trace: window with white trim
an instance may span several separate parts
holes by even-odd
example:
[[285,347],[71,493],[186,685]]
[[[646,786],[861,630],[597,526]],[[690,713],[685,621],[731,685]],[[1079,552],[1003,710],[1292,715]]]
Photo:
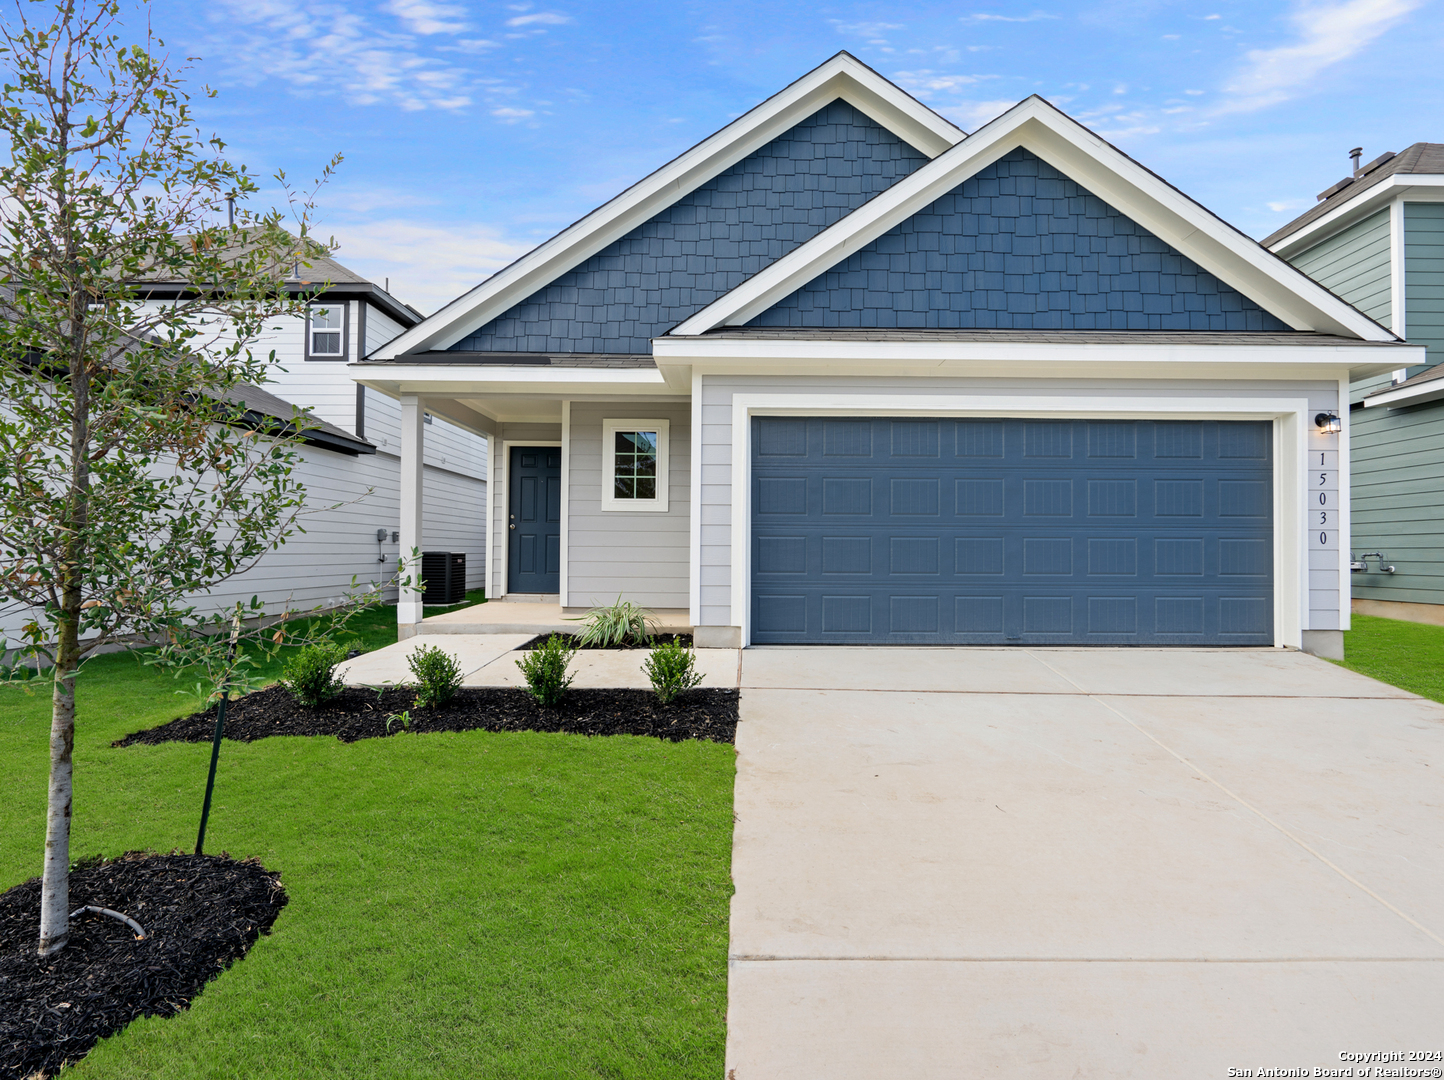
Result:
[[601,509],[608,511],[668,511],[669,421],[654,419],[604,419],[603,424],[603,468]]
[[307,356],[311,359],[343,359],[345,355],[345,303],[311,304],[307,312]]

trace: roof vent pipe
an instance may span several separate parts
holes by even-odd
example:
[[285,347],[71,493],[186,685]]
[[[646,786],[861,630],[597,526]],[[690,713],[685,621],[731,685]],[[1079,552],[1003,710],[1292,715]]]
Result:
[[1355,147],[1348,153],[1351,159],[1354,177],[1358,177],[1360,170],[1360,163],[1363,151],[1361,147]]

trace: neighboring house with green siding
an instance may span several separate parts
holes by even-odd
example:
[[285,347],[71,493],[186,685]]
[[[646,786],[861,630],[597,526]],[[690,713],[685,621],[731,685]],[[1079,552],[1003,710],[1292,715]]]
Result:
[[1382,155],[1319,195],[1318,205],[1264,240],[1263,244],[1411,343],[1426,346],[1426,363],[1352,383],[1350,399],[1352,542],[1355,570],[1352,576],[1353,611],[1444,625],[1444,143],[1416,143],[1400,153]]

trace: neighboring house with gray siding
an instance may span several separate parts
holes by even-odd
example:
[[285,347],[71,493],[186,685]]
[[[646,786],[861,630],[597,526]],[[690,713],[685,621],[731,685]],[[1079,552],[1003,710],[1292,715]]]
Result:
[[1355,612],[1444,624],[1444,144],[1418,143],[1397,154],[1383,154],[1319,195],[1317,206],[1265,239],[1264,244],[1409,342],[1425,348],[1423,362],[1353,381],[1350,392],[1352,427],[1352,607]]
[[[1275,645],[1340,655],[1348,617],[1347,422],[1348,384],[1425,362],[1423,352],[1223,222],[1040,98],[1029,98],[969,136],[844,52],[755,108],[350,368],[359,385],[400,401],[403,476],[429,451],[428,410],[488,440],[489,589],[494,598],[544,601],[574,612],[622,597],[685,615],[701,647],[778,643]],[[402,494],[402,546],[428,527],[434,508],[417,488]],[[422,633],[419,597],[407,591],[397,607],[401,634]]]
[[[421,321],[421,314],[332,258],[299,264],[284,285],[292,295],[310,298],[309,314],[272,318],[251,348],[255,354],[269,354],[265,385],[240,390],[248,409],[258,415],[288,419],[303,411],[314,425],[296,451],[295,477],[306,489],[307,511],[299,531],[277,550],[266,553],[254,567],[194,599],[201,611],[214,611],[259,595],[273,611],[289,603],[309,609],[341,598],[353,583],[390,579],[400,556],[399,509],[402,491],[400,409],[395,399],[362,388],[352,379],[347,366]],[[439,418],[424,418],[429,438],[422,477],[430,512],[418,547],[467,553],[467,588],[482,587],[486,562],[486,440]],[[183,283],[151,281],[146,283],[146,303],[162,306],[187,292]],[[0,637],[18,641],[29,612],[0,606]],[[201,328],[204,342],[225,345],[229,327],[217,317]]]

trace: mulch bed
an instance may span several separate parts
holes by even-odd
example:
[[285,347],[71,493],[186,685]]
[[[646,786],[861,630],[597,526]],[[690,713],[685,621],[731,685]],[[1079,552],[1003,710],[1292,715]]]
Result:
[[149,937],[139,941],[129,927],[107,916],[85,913],[71,920],[69,942],[61,952],[43,960],[37,954],[41,881],[37,877],[0,894],[0,1078],[49,1076],[140,1016],[170,1016],[185,1008],[211,978],[245,955],[260,934],[268,932],[288,899],[278,877],[253,860],[239,862],[226,856],[131,852],[113,861],[92,860],[77,865],[70,874],[70,908],[93,905],[119,911],[140,923]]
[[[443,708],[415,708],[413,689],[402,687],[385,689],[349,688],[314,710],[300,704],[280,685],[253,692],[228,704],[225,737],[244,743],[271,736],[334,736],[343,741],[444,731],[528,731],[593,735],[639,735],[677,741],[696,739],[732,744],[738,719],[738,693],[735,689],[699,688],[687,692],[670,705],[660,705],[650,689],[572,689],[556,708],[542,708],[525,691],[514,688],[464,688]],[[112,744],[117,747],[178,741],[207,742],[214,738],[215,708],[126,736]],[[387,719],[405,711],[410,713],[409,729],[394,719],[388,732]]]
[[[643,649],[662,644],[674,642],[688,648],[693,647],[693,635],[687,634],[662,633],[652,636],[649,642],[641,644],[630,643],[606,646],[598,644],[581,645],[578,636],[573,634],[563,634],[555,635],[570,639],[575,648],[590,650],[595,649],[615,649],[620,650]],[[520,645],[518,650],[533,650],[545,643],[553,634],[541,634]]]

